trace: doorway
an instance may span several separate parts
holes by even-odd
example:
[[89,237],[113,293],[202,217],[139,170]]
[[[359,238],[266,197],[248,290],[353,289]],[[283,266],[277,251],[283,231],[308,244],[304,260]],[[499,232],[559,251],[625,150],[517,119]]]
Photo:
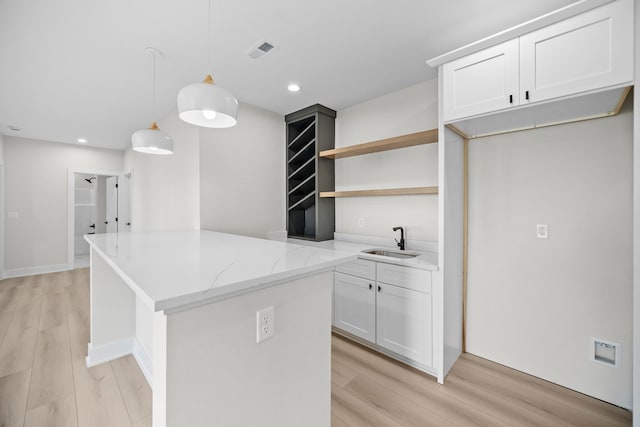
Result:
[[131,231],[131,173],[124,174],[112,173],[101,171],[77,170],[69,170],[68,179],[68,246],[67,263],[70,269],[88,267],[90,262],[90,247],[83,237],[88,234],[114,233]]

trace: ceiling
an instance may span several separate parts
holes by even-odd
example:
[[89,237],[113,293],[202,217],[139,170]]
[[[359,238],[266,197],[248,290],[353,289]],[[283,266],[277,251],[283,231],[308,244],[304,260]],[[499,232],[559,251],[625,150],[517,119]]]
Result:
[[[103,1],[71,0],[0,0],[0,134],[75,144],[80,136],[89,140],[88,145],[118,149],[129,147],[131,133],[176,110],[176,94],[183,86],[202,80],[208,71],[208,0],[121,0]],[[446,0],[397,0],[393,1],[351,0],[212,0],[213,32],[213,75],[216,83],[232,92],[239,100],[280,114],[286,114],[316,103],[338,110],[437,76],[436,71],[425,64],[426,60],[572,3],[575,0]],[[151,57],[143,51],[149,46],[161,50],[165,56],[156,62],[156,114],[152,114]],[[268,41],[276,47],[261,59],[253,59],[247,54],[263,41]],[[287,92],[289,82],[298,82],[303,89],[295,94]],[[18,126],[22,131],[12,131],[9,126]]]

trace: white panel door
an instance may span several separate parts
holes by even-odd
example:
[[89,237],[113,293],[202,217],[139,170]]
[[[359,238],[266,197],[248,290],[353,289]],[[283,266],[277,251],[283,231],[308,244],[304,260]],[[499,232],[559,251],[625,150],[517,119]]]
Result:
[[106,233],[114,233],[118,232],[118,217],[117,219],[118,211],[118,177],[108,177],[106,180]]
[[448,122],[453,120],[508,108],[519,103],[519,65],[518,40],[515,39],[467,56],[443,65],[443,95],[444,121]]
[[117,205],[118,207],[118,232],[131,232],[131,179],[129,175],[122,175],[118,177],[118,189],[117,193],[118,201]]
[[376,319],[375,300],[376,296],[374,286],[375,282],[371,280],[352,276],[336,272],[334,284],[334,326],[361,338],[371,342],[375,342],[375,327]]
[[632,0],[618,0],[574,17],[520,37],[520,95],[521,103],[535,102],[597,89],[633,81],[633,27]]
[[432,302],[431,295],[382,283],[377,283],[377,326],[376,343],[382,347],[409,358],[417,362],[430,367],[433,363],[432,326]]

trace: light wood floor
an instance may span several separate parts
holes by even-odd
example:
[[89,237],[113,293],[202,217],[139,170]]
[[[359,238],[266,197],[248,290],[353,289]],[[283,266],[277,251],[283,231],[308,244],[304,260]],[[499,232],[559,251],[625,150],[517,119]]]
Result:
[[[0,281],[0,426],[94,427],[151,426],[151,391],[131,355],[90,369],[84,363],[89,335],[89,269],[79,270]],[[487,426],[520,425],[631,426],[631,416],[628,411],[470,355],[463,355],[456,364],[445,385],[438,385],[435,379],[334,335],[332,355],[332,426]]]

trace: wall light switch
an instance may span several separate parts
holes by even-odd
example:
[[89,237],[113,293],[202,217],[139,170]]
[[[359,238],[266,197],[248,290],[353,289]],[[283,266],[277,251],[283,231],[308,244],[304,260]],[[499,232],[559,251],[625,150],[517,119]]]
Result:
[[536,232],[537,238],[546,239],[548,238],[548,224],[537,224],[536,227]]
[[7,214],[8,219],[18,219],[18,212],[12,211],[8,211]]
[[361,218],[363,217],[359,218],[358,219],[358,226],[359,228],[363,228],[365,225],[365,218]]

